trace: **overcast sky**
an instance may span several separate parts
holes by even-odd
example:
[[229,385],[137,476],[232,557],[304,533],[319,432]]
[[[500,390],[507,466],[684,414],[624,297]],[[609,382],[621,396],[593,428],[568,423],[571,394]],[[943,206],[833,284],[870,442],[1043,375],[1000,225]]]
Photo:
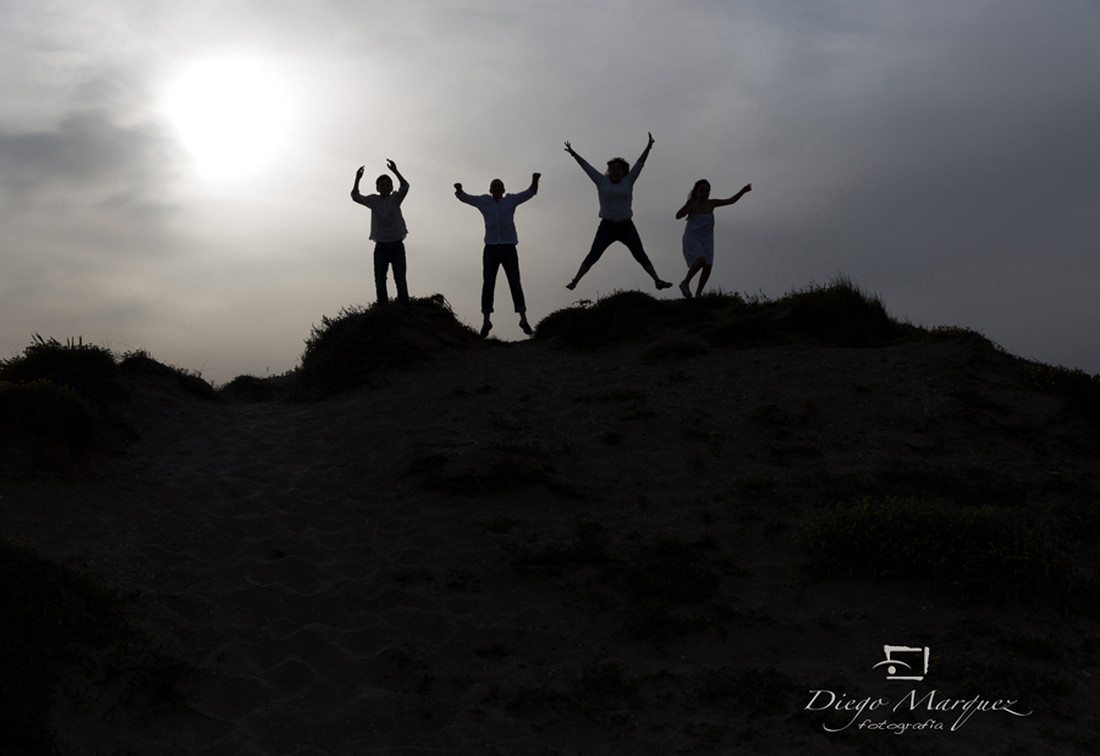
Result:
[[[716,210],[714,288],[772,297],[844,274],[884,301],[890,313],[918,324],[968,326],[1020,356],[1100,373],[1100,44],[1100,3],[1095,0],[732,0],[579,2],[291,0],[80,0],[0,0],[0,359],[19,354],[35,334],[148,353],[220,384],[240,374],[272,375],[295,367],[312,324],[374,298],[368,211],[348,197],[356,168],[365,164],[368,191],[391,157],[412,185],[404,205],[411,295],[444,294],[464,323],[479,325],[482,228],[479,212],[453,198],[453,183],[482,194],[496,176],[513,192],[526,188],[534,171],[543,173],[540,194],[517,210],[521,267],[532,322],[575,301],[653,285],[622,245],[614,245],[574,292],[565,290],[598,225],[595,187],[563,149],[564,139],[598,168],[619,154],[634,161],[651,131],[657,143],[635,188],[634,218],[658,273],[677,282],[684,274],[676,212],[696,178],[707,178],[720,198],[751,182],[755,190],[735,205]],[[522,339],[502,276],[497,289],[494,336]]]

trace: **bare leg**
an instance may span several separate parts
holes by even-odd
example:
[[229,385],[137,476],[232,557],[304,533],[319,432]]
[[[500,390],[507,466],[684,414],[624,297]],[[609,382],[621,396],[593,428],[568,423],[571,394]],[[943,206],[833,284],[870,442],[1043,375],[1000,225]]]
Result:
[[704,287],[709,279],[713,265],[707,264],[703,264],[697,289],[696,296],[700,296]]
[[696,258],[690,266],[684,279],[679,285],[681,291],[686,298],[691,298],[690,285],[691,280],[694,276],[705,265],[704,258]]
[[653,265],[650,262],[643,265],[645,272],[650,275],[652,279],[653,279],[657,289],[664,289],[672,286],[671,282],[665,281],[658,276]]
[[687,274],[681,284],[689,284],[696,273],[705,266],[705,262],[704,258],[696,258],[688,269]]
[[571,290],[573,290],[582,277],[587,273],[590,268],[590,266],[582,262],[576,274],[570,283],[565,287]]

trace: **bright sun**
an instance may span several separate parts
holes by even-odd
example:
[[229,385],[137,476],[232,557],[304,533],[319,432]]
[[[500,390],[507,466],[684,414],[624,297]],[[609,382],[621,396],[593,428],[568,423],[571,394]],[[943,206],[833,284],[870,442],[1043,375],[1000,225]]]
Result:
[[276,75],[259,60],[242,57],[226,57],[193,62],[184,68],[170,84],[166,92],[164,110],[201,176],[212,179],[230,179],[246,177],[269,167],[278,156],[285,143],[290,113],[289,107]]

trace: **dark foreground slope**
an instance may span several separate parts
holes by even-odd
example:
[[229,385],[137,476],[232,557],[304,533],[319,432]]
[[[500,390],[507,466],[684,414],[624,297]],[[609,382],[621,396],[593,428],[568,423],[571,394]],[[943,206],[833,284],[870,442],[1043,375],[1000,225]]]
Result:
[[[1097,429],[1092,378],[1013,358],[970,331],[930,332],[890,320],[878,303],[843,284],[767,303],[720,297],[668,303],[630,292],[549,316],[529,343],[469,340],[442,303],[417,302],[411,319],[371,334],[375,359],[338,389],[324,369],[309,380],[307,366],[273,386],[254,379],[212,398],[160,386],[154,403],[138,386],[131,400],[148,410],[126,416],[134,437],[123,448],[94,453],[93,479],[2,478],[3,531],[129,595],[133,620],[189,664],[184,703],[151,709],[149,692],[76,676],[54,712],[60,744],[74,752],[480,754],[765,753],[1090,753],[1098,747],[1096,643]],[[884,645],[930,649],[923,681],[888,680]],[[307,351],[339,353],[352,345],[316,329]],[[420,346],[397,361],[394,337],[411,321]]]

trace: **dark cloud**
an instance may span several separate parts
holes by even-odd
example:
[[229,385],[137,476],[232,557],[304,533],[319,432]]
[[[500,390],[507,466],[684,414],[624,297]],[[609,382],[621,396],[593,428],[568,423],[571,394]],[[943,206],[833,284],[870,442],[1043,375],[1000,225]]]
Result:
[[132,208],[136,212],[147,213],[156,206],[157,187],[170,177],[169,167],[173,159],[172,145],[158,128],[147,125],[122,125],[107,110],[85,109],[69,113],[61,118],[54,129],[0,134],[0,171],[5,178],[0,188],[9,203],[26,208],[56,192],[63,192],[69,201],[83,205],[107,203],[118,209]]

